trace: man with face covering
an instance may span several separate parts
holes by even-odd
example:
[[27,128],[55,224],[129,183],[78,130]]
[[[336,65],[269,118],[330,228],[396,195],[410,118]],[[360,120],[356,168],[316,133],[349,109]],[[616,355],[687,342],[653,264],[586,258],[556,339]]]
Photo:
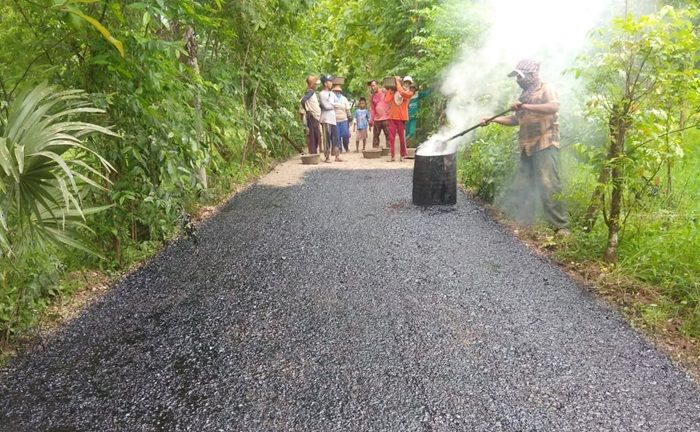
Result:
[[[498,117],[491,122],[507,126],[519,126],[519,142],[521,153],[521,163],[515,186],[518,190],[517,196],[522,197],[523,215],[529,223],[533,219],[535,201],[538,196],[542,203],[545,217],[552,227],[566,235],[568,222],[566,211],[560,197],[561,190],[559,150],[560,146],[558,116],[559,104],[556,92],[547,84],[541,81],[539,72],[541,63],[533,60],[522,60],[508,76],[516,78],[517,83],[523,91],[518,101],[511,106],[516,115]],[[482,124],[487,124],[487,120],[482,118]]]

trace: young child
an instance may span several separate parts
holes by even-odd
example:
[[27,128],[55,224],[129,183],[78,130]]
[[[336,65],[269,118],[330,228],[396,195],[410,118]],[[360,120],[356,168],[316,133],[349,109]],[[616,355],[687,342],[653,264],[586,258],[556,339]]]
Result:
[[362,140],[363,144],[363,152],[365,149],[367,137],[367,131],[369,123],[369,113],[366,107],[366,99],[363,97],[359,98],[358,107],[355,111],[354,117],[355,121],[353,127],[353,131],[356,131],[356,152],[359,152],[359,141]]

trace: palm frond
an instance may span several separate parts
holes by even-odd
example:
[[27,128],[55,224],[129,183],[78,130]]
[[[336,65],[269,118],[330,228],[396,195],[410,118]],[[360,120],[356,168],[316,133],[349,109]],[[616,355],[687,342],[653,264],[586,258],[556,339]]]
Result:
[[101,207],[83,209],[82,194],[84,187],[104,189],[100,182],[110,183],[106,173],[114,170],[111,164],[86,144],[83,139],[92,134],[117,136],[110,128],[78,120],[78,116],[101,114],[105,111],[91,106],[82,90],[58,91],[44,82],[8,105],[8,115],[0,134],[0,201],[4,206],[0,215],[0,251],[11,253],[12,246],[28,233],[37,238],[85,250],[72,236],[69,228],[84,227],[85,215],[105,209]]

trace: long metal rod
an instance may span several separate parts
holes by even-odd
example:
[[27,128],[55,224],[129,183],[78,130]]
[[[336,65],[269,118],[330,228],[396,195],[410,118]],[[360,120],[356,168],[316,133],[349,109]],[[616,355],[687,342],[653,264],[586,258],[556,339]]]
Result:
[[[464,135],[482,126],[483,125],[480,121],[480,123],[447,139],[446,141],[449,141]],[[493,116],[493,117],[488,118],[485,122],[486,125],[495,119],[508,113],[512,111],[512,108],[509,108],[509,109]]]

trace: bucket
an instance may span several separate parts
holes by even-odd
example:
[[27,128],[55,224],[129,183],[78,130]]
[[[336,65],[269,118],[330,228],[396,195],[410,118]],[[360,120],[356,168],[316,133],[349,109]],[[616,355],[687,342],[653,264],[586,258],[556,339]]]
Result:
[[302,164],[307,165],[314,165],[319,164],[320,156],[319,154],[305,154],[301,156]]
[[413,174],[413,195],[412,193],[413,204],[422,206],[443,205],[456,205],[457,191],[456,158],[456,153],[451,154],[431,156],[416,155]]
[[381,154],[381,150],[363,150],[363,157],[367,159],[376,159],[380,158]]

